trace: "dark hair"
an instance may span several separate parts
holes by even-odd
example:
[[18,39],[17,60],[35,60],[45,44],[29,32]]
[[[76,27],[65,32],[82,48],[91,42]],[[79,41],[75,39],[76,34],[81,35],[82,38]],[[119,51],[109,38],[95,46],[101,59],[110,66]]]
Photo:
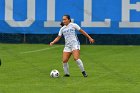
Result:
[[64,25],[64,23],[62,22],[60,24],[62,28]]
[[63,15],[65,16],[69,19],[67,20],[70,20],[71,23],[71,19],[70,15]]

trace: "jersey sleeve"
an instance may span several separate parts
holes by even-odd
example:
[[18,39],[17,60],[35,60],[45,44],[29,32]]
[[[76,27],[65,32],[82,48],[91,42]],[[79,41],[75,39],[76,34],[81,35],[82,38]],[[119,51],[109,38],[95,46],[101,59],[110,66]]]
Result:
[[58,36],[62,36],[63,32],[62,34],[62,28],[61,28],[58,34]]
[[74,28],[79,31],[81,28],[79,25],[75,24],[74,23]]

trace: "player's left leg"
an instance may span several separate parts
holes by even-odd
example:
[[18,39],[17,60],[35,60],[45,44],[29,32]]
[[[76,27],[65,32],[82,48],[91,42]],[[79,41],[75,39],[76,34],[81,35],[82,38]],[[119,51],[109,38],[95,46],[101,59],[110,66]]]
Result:
[[78,65],[84,77],[87,77],[87,75],[85,71],[83,63],[81,59],[80,58],[80,50],[78,49],[74,50],[73,49],[72,54],[74,59]]

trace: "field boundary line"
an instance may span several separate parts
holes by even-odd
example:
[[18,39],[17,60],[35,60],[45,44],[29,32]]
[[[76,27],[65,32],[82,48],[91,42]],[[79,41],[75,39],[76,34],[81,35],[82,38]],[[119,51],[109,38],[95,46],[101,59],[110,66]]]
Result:
[[34,50],[30,51],[20,52],[20,54],[25,54],[32,53],[39,52],[47,50],[55,49],[56,48],[63,47],[61,46],[54,46],[56,47],[51,47],[42,49]]

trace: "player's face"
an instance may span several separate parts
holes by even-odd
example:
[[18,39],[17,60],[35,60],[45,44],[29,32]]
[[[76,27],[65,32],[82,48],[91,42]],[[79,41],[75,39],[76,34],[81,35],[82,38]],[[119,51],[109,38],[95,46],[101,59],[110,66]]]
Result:
[[68,25],[70,22],[70,20],[65,16],[63,16],[63,21],[64,25]]

